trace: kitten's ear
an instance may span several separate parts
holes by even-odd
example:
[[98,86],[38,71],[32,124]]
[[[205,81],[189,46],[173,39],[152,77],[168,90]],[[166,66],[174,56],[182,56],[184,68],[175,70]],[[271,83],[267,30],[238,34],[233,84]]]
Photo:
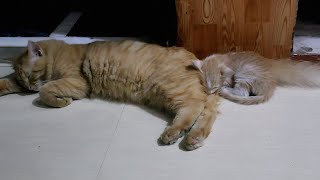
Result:
[[39,58],[40,57],[44,55],[44,53],[42,49],[37,43],[32,41],[28,41],[28,53],[29,59],[31,64],[34,64]]
[[202,61],[197,59],[198,60],[192,60],[193,67],[197,69],[202,72],[203,61],[202,63]]

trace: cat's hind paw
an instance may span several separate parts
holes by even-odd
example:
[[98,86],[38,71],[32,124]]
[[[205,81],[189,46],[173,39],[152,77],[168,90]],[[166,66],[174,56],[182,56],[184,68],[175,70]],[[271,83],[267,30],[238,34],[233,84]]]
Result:
[[199,137],[193,137],[188,140],[186,140],[186,143],[184,145],[185,149],[191,151],[197,149],[202,146],[204,145],[204,139]]
[[164,144],[169,145],[173,144],[181,137],[185,134],[185,132],[179,128],[175,127],[167,127],[163,133],[160,138],[161,140]]
[[190,134],[187,135],[185,139],[184,144],[185,149],[191,151],[196,149],[204,145],[204,143],[205,137],[201,134],[203,133],[199,133],[193,132],[191,130]]

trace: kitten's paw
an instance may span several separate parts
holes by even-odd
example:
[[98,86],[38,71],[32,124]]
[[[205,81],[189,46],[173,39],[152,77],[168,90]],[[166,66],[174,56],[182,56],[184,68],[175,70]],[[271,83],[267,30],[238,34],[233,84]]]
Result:
[[220,89],[220,91],[227,91],[229,87],[227,86],[221,86]]
[[160,138],[163,143],[169,145],[173,144],[181,137],[185,134],[185,132],[179,128],[175,127],[167,127],[163,133]]
[[224,81],[222,87],[231,87],[232,83],[227,81]]
[[190,151],[193,150],[194,150],[204,145],[204,143],[205,137],[204,137],[202,132],[200,131],[191,131],[186,137],[184,144],[185,149]]
[[224,94],[229,92],[229,87],[225,86],[221,86],[219,89],[219,94]]

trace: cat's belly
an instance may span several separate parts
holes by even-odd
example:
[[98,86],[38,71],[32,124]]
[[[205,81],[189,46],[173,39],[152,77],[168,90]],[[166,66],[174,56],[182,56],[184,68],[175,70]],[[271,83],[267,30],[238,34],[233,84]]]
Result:
[[91,80],[89,80],[91,89],[91,97],[98,97],[103,98],[112,99],[120,101],[140,102],[141,98],[144,94],[142,83],[135,81],[131,80],[127,78],[116,77],[112,75],[108,75],[110,76],[101,76],[94,78]]
[[162,106],[164,100],[167,99],[166,95],[167,93],[159,83],[147,80],[143,81],[132,78],[125,78],[110,76],[106,78],[97,78],[90,82],[91,88],[91,97],[98,97],[102,98],[111,99],[124,102],[131,102],[139,104],[151,104],[155,106]]
[[91,88],[91,97],[97,97],[115,100],[125,102],[130,102],[138,104],[147,104],[159,108],[163,108],[174,111],[181,105],[188,103],[189,100],[202,101],[207,98],[204,88],[200,82],[200,78],[196,71],[188,72],[184,71],[178,71],[163,73],[161,68],[150,75],[140,73],[141,71],[133,73],[132,69],[128,68],[125,73],[116,72],[112,74],[108,73],[102,73],[104,71],[85,73],[90,84]]

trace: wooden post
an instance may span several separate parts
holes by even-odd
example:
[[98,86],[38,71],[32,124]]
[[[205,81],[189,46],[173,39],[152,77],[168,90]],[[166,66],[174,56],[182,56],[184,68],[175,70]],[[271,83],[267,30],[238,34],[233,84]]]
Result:
[[176,6],[178,21],[178,44],[193,52],[200,58],[202,58],[213,53],[222,53],[232,51],[255,51],[269,58],[277,58],[288,57],[291,55],[293,31],[296,21],[297,8],[298,4],[297,0],[176,0]]

